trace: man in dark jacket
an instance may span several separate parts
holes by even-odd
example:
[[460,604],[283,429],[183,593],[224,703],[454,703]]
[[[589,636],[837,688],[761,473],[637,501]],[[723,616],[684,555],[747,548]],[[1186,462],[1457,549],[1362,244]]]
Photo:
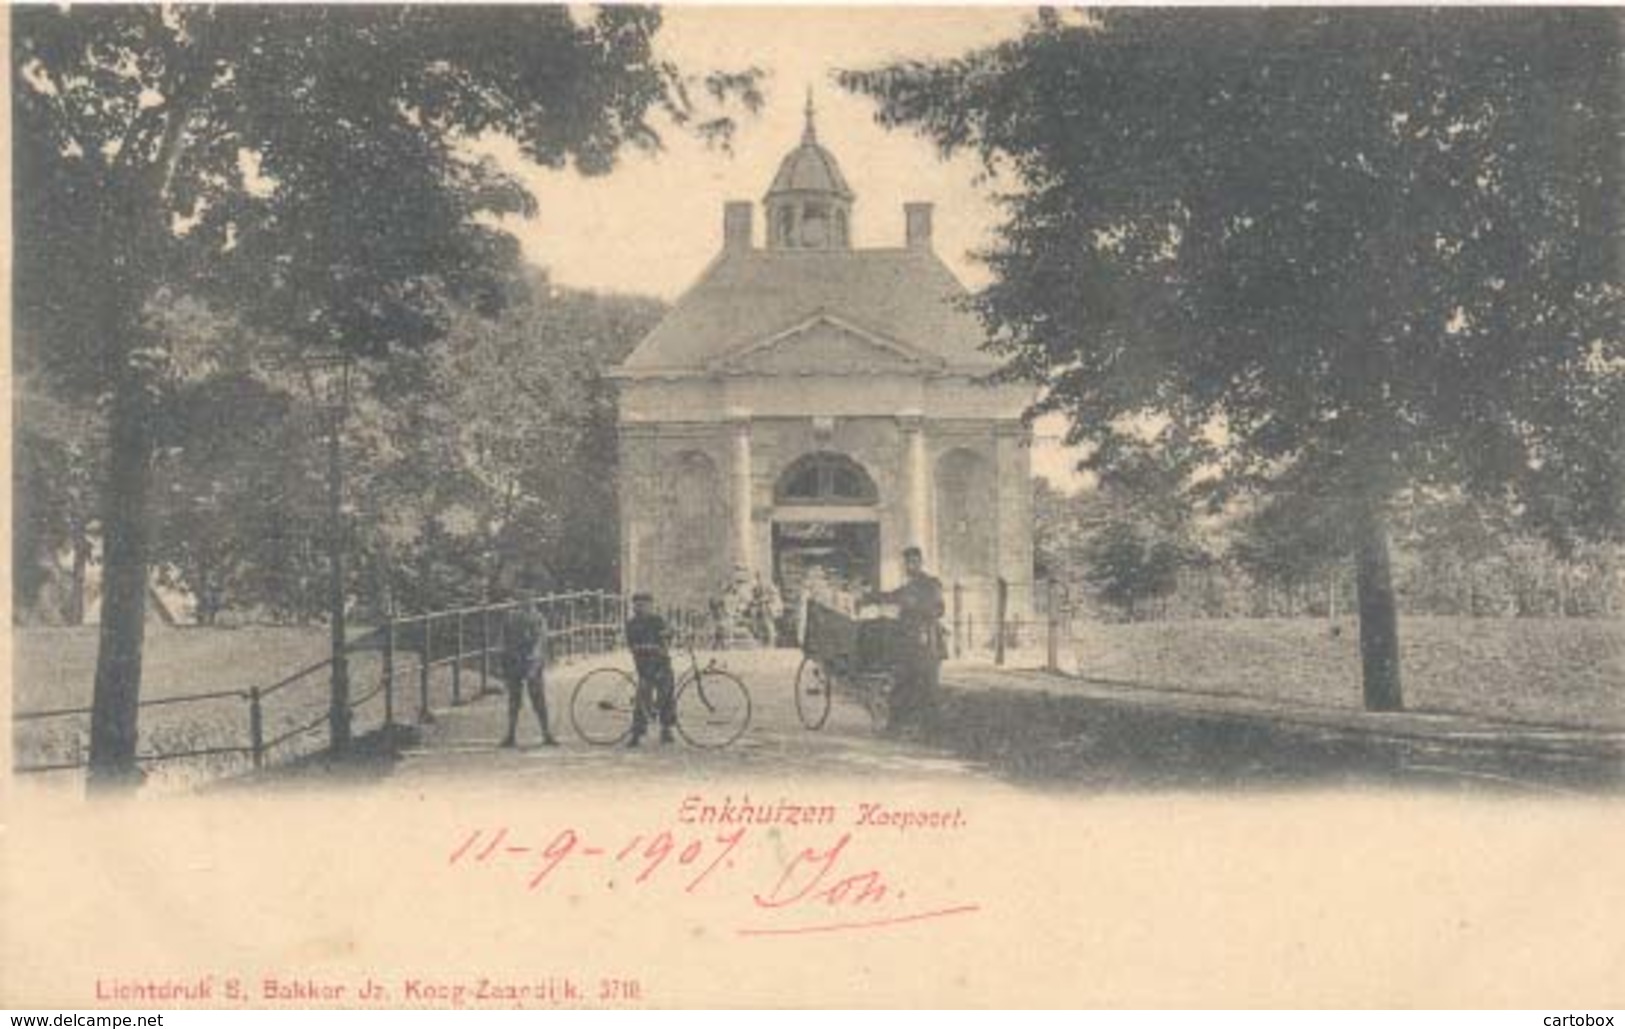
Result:
[[894,733],[907,726],[928,721],[935,708],[942,655],[940,620],[945,610],[941,582],[924,571],[922,551],[911,545],[903,551],[906,580],[897,590],[868,594],[865,602],[890,604],[898,607],[898,636],[893,657],[893,686],[888,731]]
[[534,600],[526,600],[509,612],[504,628],[504,643],[502,657],[502,669],[508,692],[508,712],[507,733],[500,745],[507,748],[516,747],[516,730],[524,697],[527,693],[540,724],[544,746],[556,746],[557,742],[550,730],[545,697],[545,670],[548,647],[548,627]]
[[648,727],[647,711],[653,706],[660,723],[660,739],[662,743],[672,743],[675,721],[674,676],[669,654],[670,631],[664,619],[654,611],[653,596],[642,591],[633,596],[633,617],[626,622],[625,641],[633,656],[637,671],[638,684],[632,731],[627,746],[638,747]]

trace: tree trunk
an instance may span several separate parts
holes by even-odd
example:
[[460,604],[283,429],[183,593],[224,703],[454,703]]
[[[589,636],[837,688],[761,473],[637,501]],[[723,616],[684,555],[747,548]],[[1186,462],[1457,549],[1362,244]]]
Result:
[[1396,599],[1392,581],[1388,539],[1385,518],[1379,509],[1366,511],[1361,519],[1356,557],[1357,588],[1364,701],[1367,711],[1397,711],[1403,708],[1399,656]]
[[432,585],[434,567],[435,525],[431,519],[425,526],[420,536],[421,549],[419,555],[419,594],[417,602],[422,611],[427,612],[435,610],[437,604]]
[[93,694],[89,786],[91,790],[134,788],[142,777],[135,761],[147,591],[148,512],[147,507],[152,442],[140,384],[129,371],[121,369],[115,385],[110,432],[108,488],[104,516],[104,569],[99,646]]
[[351,713],[349,707],[349,675],[346,620],[347,584],[344,559],[346,542],[343,513],[342,413],[333,413],[329,429],[328,450],[329,459],[328,480],[329,503],[328,518],[329,546],[329,613],[331,660],[329,725],[330,729],[330,751],[340,755],[348,749],[351,735]]
[[390,617],[396,610],[394,595],[394,568],[393,553],[387,538],[379,533],[373,554],[374,591],[378,617]]

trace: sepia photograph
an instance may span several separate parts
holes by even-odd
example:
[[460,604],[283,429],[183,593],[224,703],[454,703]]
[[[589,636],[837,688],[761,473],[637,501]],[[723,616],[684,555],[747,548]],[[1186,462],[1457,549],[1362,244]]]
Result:
[[1019,7],[236,3],[17,5],[8,9],[10,613],[0,883],[0,1006],[22,1009],[949,1008],[1508,1008],[1601,1011],[1625,998],[1625,174],[1625,9],[1614,7]]

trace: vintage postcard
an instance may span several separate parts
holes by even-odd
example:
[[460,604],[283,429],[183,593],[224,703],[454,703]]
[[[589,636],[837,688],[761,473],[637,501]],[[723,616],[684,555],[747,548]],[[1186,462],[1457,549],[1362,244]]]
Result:
[[1618,8],[1141,8],[188,5],[19,5],[8,10],[10,581],[0,882],[0,1006],[11,1008],[1534,1008],[1568,1012],[1625,1007],[1625,249],[1622,245],[1625,19]]

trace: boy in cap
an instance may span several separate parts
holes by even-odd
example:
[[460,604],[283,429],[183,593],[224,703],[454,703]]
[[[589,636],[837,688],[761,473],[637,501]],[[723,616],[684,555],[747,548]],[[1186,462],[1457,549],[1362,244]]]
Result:
[[674,677],[668,649],[671,633],[664,619],[655,612],[653,596],[647,592],[639,592],[633,595],[633,616],[625,623],[625,641],[633,655],[638,675],[638,688],[629,747],[638,747],[648,727],[648,708],[655,707],[660,723],[660,741],[670,744],[675,723]]

